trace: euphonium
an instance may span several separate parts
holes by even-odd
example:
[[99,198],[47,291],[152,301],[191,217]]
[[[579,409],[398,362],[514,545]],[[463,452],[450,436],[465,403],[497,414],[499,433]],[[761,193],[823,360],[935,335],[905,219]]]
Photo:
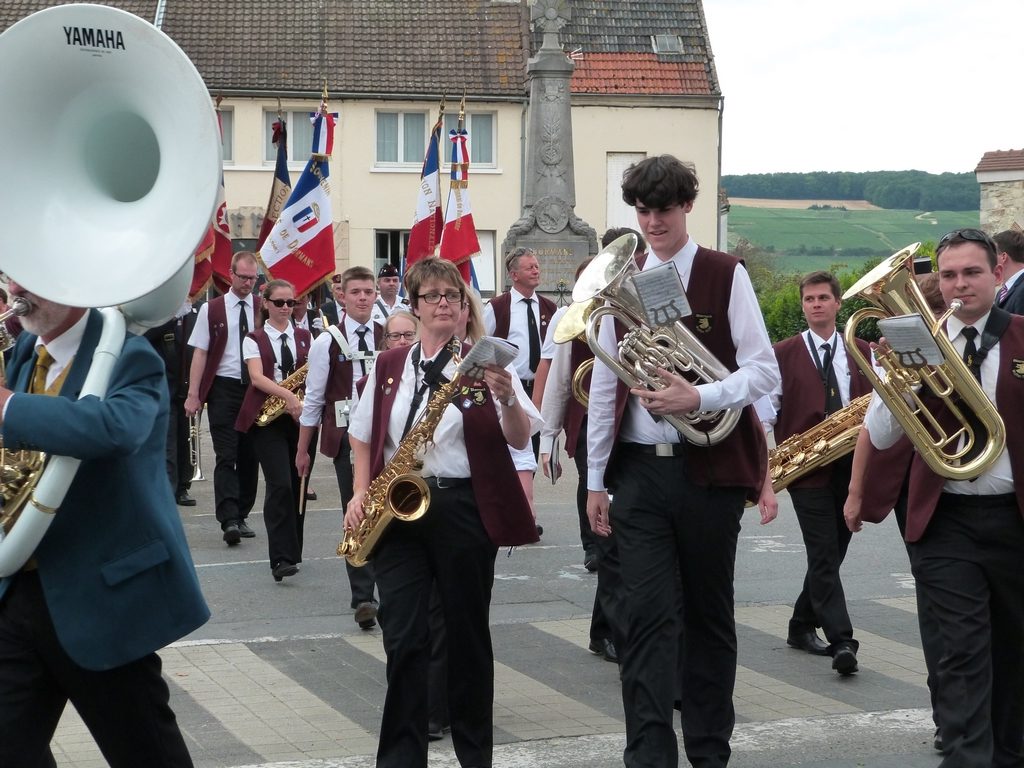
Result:
[[[266,426],[280,416],[285,413],[286,404],[284,399],[275,395],[268,395],[255,421],[256,426]],[[280,382],[280,386],[298,395],[301,401],[302,397],[300,390],[304,389],[306,377],[308,372],[308,363],[305,363]]]
[[[368,562],[377,543],[392,520],[407,522],[418,519],[426,513],[430,502],[429,488],[418,473],[423,465],[418,456],[430,441],[444,412],[459,388],[461,377],[456,375],[453,380],[441,386],[431,397],[423,415],[401,441],[395,453],[379,475],[371,481],[363,499],[364,517],[356,530],[346,530],[337,550],[337,554],[346,558],[353,566],[360,567]],[[457,348],[452,357],[458,363]]]
[[[587,342],[597,357],[630,387],[658,390],[667,387],[657,373],[658,368],[675,372],[695,385],[720,381],[731,373],[680,320],[664,326],[650,327],[646,325],[644,311],[631,279],[639,269],[633,256],[637,241],[635,235],[629,234],[615,240],[596,256],[577,281],[573,294],[574,302],[585,303],[604,301],[604,305],[593,308],[586,319],[585,334]],[[712,411],[695,411],[682,415],[672,415],[664,417],[688,442],[703,446],[714,445],[727,437],[736,426],[742,413],[740,409]],[[625,326],[625,335],[619,343],[617,356],[610,356],[598,342],[599,322],[607,316]],[[556,335],[568,336],[570,328],[558,333],[568,313],[556,330]]]
[[[875,355],[885,374],[880,378],[855,343],[856,328],[864,319],[916,314],[928,319],[933,316],[926,300],[914,279],[910,264],[918,242],[894,254],[862,278],[843,295],[844,300],[858,296],[875,305],[855,312],[848,320],[844,334],[848,354],[866,376],[904,430],[930,469],[940,476],[954,480],[972,479],[985,471],[1004,450],[1006,438],[1005,427],[998,413],[942,328],[946,318],[960,308],[957,300],[943,316],[928,324],[944,359],[942,364],[911,367],[904,366],[893,351]],[[924,406],[917,390],[921,384],[933,395],[941,399],[959,423],[958,429],[947,432]],[[968,461],[962,460],[974,444],[983,443],[980,454]],[[972,412],[984,433],[976,433],[968,417]]]

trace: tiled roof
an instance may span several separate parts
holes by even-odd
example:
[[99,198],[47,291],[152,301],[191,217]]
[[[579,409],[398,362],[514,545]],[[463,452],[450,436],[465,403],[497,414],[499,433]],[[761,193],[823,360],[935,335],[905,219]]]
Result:
[[659,61],[655,53],[587,53],[577,62],[572,81],[572,91],[578,93],[669,94],[712,95],[706,67],[698,62],[673,62]]
[[[359,0],[166,0],[163,28],[193,60],[211,91],[245,91],[316,94],[325,78],[332,93],[426,96],[446,91],[455,98],[465,89],[470,96],[517,98],[526,93],[527,46],[532,39],[534,51],[539,47],[543,33],[529,28],[530,7],[524,3],[482,0]],[[577,93],[720,95],[700,0],[573,0],[571,21],[560,35],[565,52],[581,50],[571,88]],[[35,10],[62,3],[39,0],[4,0],[0,5],[0,31]],[[158,0],[116,0],[104,3],[128,10],[151,22],[155,16]],[[679,35],[684,46],[681,54],[655,54],[652,48],[652,35]]]
[[1008,170],[1013,171],[1024,170],[1024,150],[1002,150],[986,152],[975,169],[975,173],[990,171],[1003,171]]
[[[578,51],[572,89],[576,93],[607,93],[720,95],[701,0],[573,0],[571,19],[559,36],[567,53]],[[673,35],[681,37],[682,53],[654,53],[652,37],[657,35]],[[542,34],[534,29],[533,36],[534,51],[541,45]]]

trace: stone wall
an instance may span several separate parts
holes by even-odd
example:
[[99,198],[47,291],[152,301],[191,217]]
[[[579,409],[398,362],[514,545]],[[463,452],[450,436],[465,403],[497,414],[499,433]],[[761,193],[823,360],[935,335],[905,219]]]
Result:
[[980,183],[980,228],[990,233],[995,233],[1008,229],[1015,221],[1024,226],[1024,178],[1011,180],[986,182]]

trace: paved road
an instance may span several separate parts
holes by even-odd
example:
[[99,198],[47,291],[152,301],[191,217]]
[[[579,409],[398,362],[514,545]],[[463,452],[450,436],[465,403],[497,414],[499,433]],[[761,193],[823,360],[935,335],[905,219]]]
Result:
[[[242,766],[286,768],[364,768],[372,765],[385,686],[385,665],[379,629],[363,632],[353,622],[342,562],[334,554],[340,526],[339,500],[330,465],[320,460],[311,483],[320,496],[307,513],[305,562],[299,575],[275,585],[269,572],[260,514],[250,518],[259,537],[229,549],[223,544],[212,511],[212,482],[203,480],[192,487],[199,506],[180,509],[213,618],[206,626],[162,653],[175,707],[197,767]],[[843,574],[860,649],[860,673],[840,680],[826,660],[789,649],[784,642],[790,605],[803,576],[803,548],[787,496],[778,522],[761,528],[753,512],[745,516],[738,553],[736,589],[740,647],[733,766],[799,766],[827,768],[937,765],[938,759],[930,745],[931,727],[909,567],[894,524],[876,526],[855,538]],[[496,657],[495,766],[620,767],[624,728],[616,667],[586,651],[595,577],[583,569],[572,497],[574,474],[569,463],[567,482],[538,487],[538,515],[546,530],[541,543],[498,556],[491,620]],[[81,768],[106,765],[75,712],[67,711],[53,745],[60,765]],[[431,746],[430,766],[457,766],[448,738]],[[204,469],[212,475],[212,450],[204,443]]]

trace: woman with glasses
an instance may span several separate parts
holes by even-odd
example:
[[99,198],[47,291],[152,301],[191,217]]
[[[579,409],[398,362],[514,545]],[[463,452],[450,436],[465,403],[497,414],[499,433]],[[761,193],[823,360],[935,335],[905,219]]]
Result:
[[416,340],[418,329],[418,320],[411,312],[400,310],[388,316],[384,324],[384,333],[380,347],[381,351],[398,347],[409,346]]
[[[264,287],[262,309],[265,318],[262,328],[249,334],[243,342],[243,354],[251,382],[236,421],[236,429],[251,435],[265,481],[264,519],[267,531],[270,565],[273,577],[278,582],[297,573],[302,551],[302,523],[299,479],[294,462],[298,439],[298,421],[303,405],[295,392],[281,386],[281,382],[306,362],[311,338],[309,331],[292,327],[291,316],[296,303],[292,284],[282,280],[271,280]],[[265,400],[271,395],[282,398],[286,404],[286,413],[264,426],[254,426]]]
[[[387,658],[388,689],[384,706],[376,764],[380,768],[402,768],[427,765],[429,631],[428,604],[435,579],[446,624],[453,629],[448,638],[450,716],[453,746],[461,766],[491,766],[493,738],[493,657],[488,618],[497,547],[537,541],[532,518],[506,446],[525,447],[540,418],[511,369],[488,366],[482,380],[462,380],[422,453],[422,475],[430,491],[430,509],[418,520],[392,524],[373,552],[373,563],[384,609],[379,615]],[[355,493],[345,516],[346,529],[355,529],[363,519],[363,501],[372,477],[379,475],[439,386],[457,376],[457,359],[468,347],[459,343],[456,332],[466,288],[454,263],[431,257],[414,264],[405,277],[413,311],[420,319],[420,340],[412,346],[385,351],[378,357],[348,431],[355,459]]]

